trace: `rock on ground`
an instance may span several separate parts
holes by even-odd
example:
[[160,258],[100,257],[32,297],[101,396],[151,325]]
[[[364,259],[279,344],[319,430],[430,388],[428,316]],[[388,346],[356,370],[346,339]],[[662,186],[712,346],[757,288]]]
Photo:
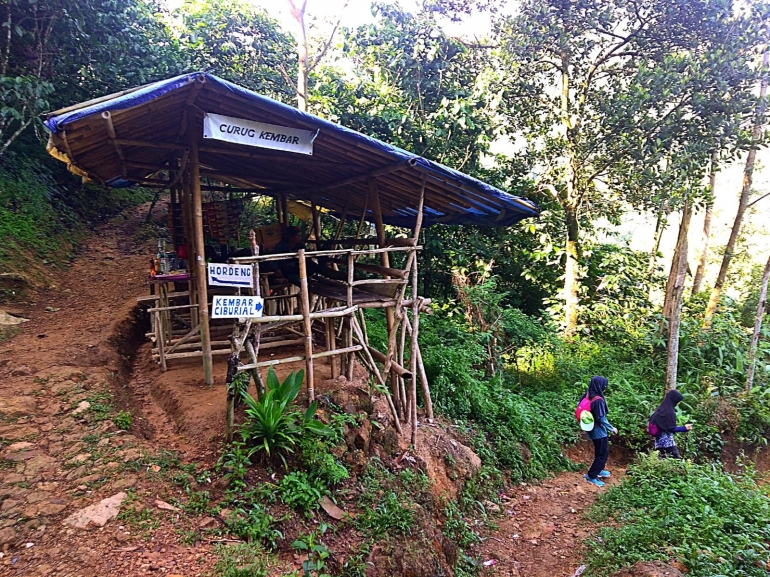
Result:
[[87,507],[69,516],[64,522],[65,524],[76,528],[85,529],[91,524],[102,527],[111,519],[118,515],[122,501],[127,497],[126,493],[120,492],[93,505]]

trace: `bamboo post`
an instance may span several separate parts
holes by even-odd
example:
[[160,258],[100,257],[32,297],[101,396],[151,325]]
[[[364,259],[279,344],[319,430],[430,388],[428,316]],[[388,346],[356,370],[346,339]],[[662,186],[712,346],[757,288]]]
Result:
[[235,399],[236,392],[232,384],[237,373],[237,369],[239,362],[239,356],[238,352],[239,344],[239,337],[238,328],[236,323],[233,336],[231,343],[231,355],[228,360],[228,367],[226,381],[226,390],[227,394],[226,409],[226,442],[231,443],[233,439]]
[[[353,306],[354,263],[355,263],[354,257],[352,251],[348,254],[347,271],[347,293],[346,291],[347,307],[349,308]],[[348,347],[352,346],[352,315],[342,318],[346,326],[344,346]],[[354,358],[354,354],[348,354],[346,362],[346,376],[349,381],[353,379]]]
[[[334,323],[334,319],[330,317],[324,320],[326,331],[327,350],[336,350],[336,337]],[[335,357],[330,355],[329,359],[331,370],[331,375],[332,379],[338,378],[340,374],[339,366]],[[330,308],[330,304],[327,300],[326,308]]]
[[[379,192],[376,179],[371,179],[369,186],[369,196],[372,202],[372,210],[375,221],[375,225],[378,245],[382,247],[385,241],[385,233]],[[390,375],[390,362],[395,352],[395,334],[394,330],[398,330],[396,319],[398,312],[389,306],[386,310],[386,319],[389,337],[387,354],[388,360],[384,371],[386,375]],[[400,406],[398,378],[390,376],[392,394]],[[380,254],[381,266],[390,267],[388,252],[384,252]]]
[[161,326],[160,317],[160,312],[156,310],[153,314],[154,314],[155,318],[155,327],[156,341],[158,350],[161,369],[165,373],[167,369],[165,354],[165,349],[164,338]]
[[[247,353],[250,357],[252,363],[257,363],[261,340],[261,335],[263,327],[262,323],[258,323],[252,339],[248,340],[249,336],[247,332]],[[255,261],[252,265],[252,280],[253,284],[252,288],[255,296],[261,296],[261,281],[260,276],[259,261]],[[258,369],[254,369],[251,375],[256,388],[259,401],[264,397],[265,391],[265,387]],[[249,230],[249,240],[252,256],[259,257],[259,246],[256,239],[256,234],[254,230]]]
[[[405,343],[407,332],[405,323],[409,320],[405,318],[400,330],[400,336],[398,352],[398,364],[404,367],[404,361]],[[402,399],[407,399],[405,384],[405,379],[400,375],[397,377],[399,394]],[[402,414],[402,417],[406,418],[406,414]]]
[[314,234],[316,242],[316,249],[320,248],[319,242],[321,241],[321,213],[319,209],[315,203],[311,203],[311,211],[313,223]]
[[[413,324],[411,338],[411,366],[412,378],[410,383],[411,387],[411,400],[412,410],[411,419],[412,423],[411,434],[412,445],[416,445],[417,431],[417,372],[419,317],[421,303],[418,297],[418,270],[417,253],[416,248],[412,253],[414,256],[412,264],[412,320]],[[417,246],[423,217],[424,201],[426,182],[426,177],[423,175],[414,231],[415,246]]]
[[308,403],[312,403],[315,399],[314,384],[313,361],[312,328],[312,324],[310,316],[310,303],[308,287],[307,272],[305,253],[305,249],[300,249],[297,254],[299,263],[300,289],[301,299],[300,297],[305,337],[306,373],[308,392]]
[[[434,415],[432,401],[427,375],[422,358],[421,349],[418,341],[417,348],[417,365],[425,402],[427,414],[429,419],[433,419]],[[406,323],[406,327],[410,335],[412,334],[412,328],[407,318]]]
[[[187,268],[192,278],[188,284],[190,293],[189,298],[190,305],[199,305],[195,279],[195,256],[197,253],[195,246],[195,236],[193,230],[192,219],[192,198],[188,176],[189,172],[183,172],[184,177],[182,183],[182,208],[184,235],[188,251]],[[199,326],[199,313],[194,306],[191,310],[191,327],[195,328]]]
[[[384,377],[378,370],[374,360],[367,344],[363,342],[364,338],[361,328],[358,324],[356,318],[352,317],[351,325],[359,341],[363,346],[360,352],[367,360],[374,372],[374,376],[382,387],[386,389],[386,383]],[[393,416],[395,426],[399,434],[402,434],[402,429],[399,419],[398,413],[391,396],[386,391],[385,395]]]
[[189,175],[192,194],[192,205],[194,213],[193,223],[195,242],[195,279],[199,302],[198,310],[201,327],[201,339],[203,362],[204,380],[207,386],[213,386],[213,363],[210,339],[209,314],[203,227],[202,200],[200,182],[200,170],[198,150],[198,140],[194,125],[194,115],[189,113],[188,122],[188,131],[190,154],[190,170]]

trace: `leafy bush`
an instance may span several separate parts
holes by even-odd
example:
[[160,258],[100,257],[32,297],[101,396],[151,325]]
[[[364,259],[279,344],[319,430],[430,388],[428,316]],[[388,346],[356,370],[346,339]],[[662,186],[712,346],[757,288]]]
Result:
[[304,513],[306,517],[310,517],[312,512],[320,507],[319,500],[326,493],[326,489],[323,485],[306,473],[301,471],[296,471],[286,475],[278,485],[281,498],[287,505]]
[[296,446],[306,434],[331,435],[330,429],[314,417],[318,405],[314,401],[303,414],[289,406],[297,397],[303,382],[304,371],[292,372],[281,384],[271,366],[267,378],[268,391],[261,400],[256,400],[246,392],[242,393],[246,404],[245,419],[240,431],[243,440],[256,448],[256,452],[263,452],[269,458],[277,455],[286,467],[285,454],[294,452]]
[[233,534],[247,541],[263,543],[274,549],[277,539],[284,537],[274,526],[276,520],[261,503],[249,501],[234,509],[225,522],[226,528]]
[[[770,499],[760,491],[751,474],[743,476],[728,475],[712,465],[696,465],[677,460],[661,459],[653,455],[640,457],[637,463],[630,467],[627,476],[620,484],[601,496],[591,513],[592,520],[602,525],[597,537],[588,542],[588,574],[603,575],[640,561],[677,559],[685,565],[693,577],[718,575],[731,576],[767,576],[770,533]],[[608,526],[607,519],[613,519],[618,526]]]

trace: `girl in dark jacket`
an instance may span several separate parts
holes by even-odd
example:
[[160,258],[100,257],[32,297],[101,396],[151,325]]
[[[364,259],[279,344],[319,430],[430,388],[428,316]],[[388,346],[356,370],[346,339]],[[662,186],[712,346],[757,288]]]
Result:
[[584,478],[589,482],[599,487],[604,487],[604,482],[600,479],[610,477],[610,472],[604,468],[608,459],[609,449],[608,434],[617,434],[617,430],[607,419],[608,408],[604,396],[604,392],[608,385],[608,380],[601,376],[594,376],[590,382],[587,393],[588,399],[593,399],[591,403],[591,412],[594,418],[594,427],[591,431],[587,431],[587,437],[593,441],[595,453],[594,461]]
[[661,457],[673,457],[677,459],[681,458],[674,439],[674,433],[685,432],[689,431],[693,427],[689,423],[683,426],[676,426],[676,405],[683,399],[683,395],[677,390],[670,390],[666,395],[664,400],[650,418],[650,422],[656,425],[658,429],[658,435],[654,437],[654,447],[658,450]]

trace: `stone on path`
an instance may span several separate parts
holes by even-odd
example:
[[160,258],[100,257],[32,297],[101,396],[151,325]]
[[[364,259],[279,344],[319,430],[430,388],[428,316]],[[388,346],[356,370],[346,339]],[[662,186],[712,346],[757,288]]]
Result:
[[91,524],[102,528],[109,520],[117,516],[119,512],[121,503],[127,496],[125,492],[120,492],[110,497],[105,499],[95,504],[89,506],[69,516],[64,522],[66,525],[81,529],[85,529]]
[[72,411],[72,415],[78,415],[84,412],[89,409],[91,405],[88,401],[81,401],[76,409]]
[[174,511],[178,511],[178,508],[177,508],[170,504],[161,500],[156,500],[155,503],[158,508],[162,510]]
[[16,396],[12,397],[0,398],[0,413],[8,418],[13,419],[36,414],[36,398],[29,396]]

